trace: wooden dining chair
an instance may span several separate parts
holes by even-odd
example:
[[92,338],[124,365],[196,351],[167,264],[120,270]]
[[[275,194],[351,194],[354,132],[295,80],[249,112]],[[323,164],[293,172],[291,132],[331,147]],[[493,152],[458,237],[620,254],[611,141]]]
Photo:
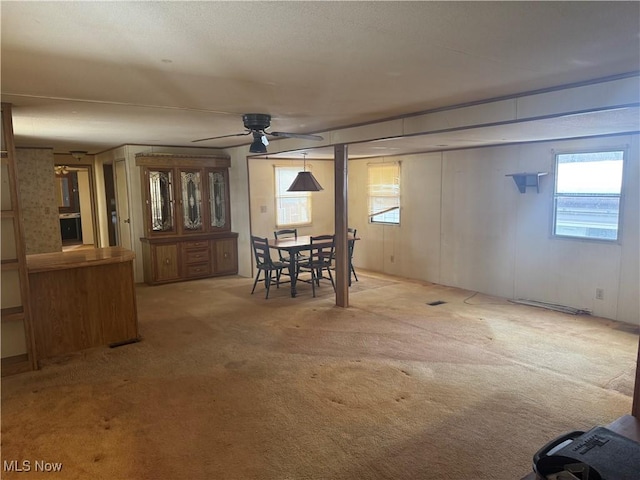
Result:
[[[355,279],[355,281],[359,281],[353,265],[353,253],[355,245],[355,239],[357,236],[357,230],[354,228],[347,228],[347,233],[353,238],[348,240],[348,250],[349,272],[349,281],[348,285],[351,286],[352,282],[352,275]],[[335,263],[332,264],[332,269],[335,270]],[[332,259],[335,260],[335,251]]]
[[[298,234],[296,228],[292,229],[283,229],[274,231],[274,237],[276,240],[281,239],[292,238],[297,239]],[[279,260],[282,262],[289,262],[291,257],[284,255],[282,251],[278,250]],[[308,258],[299,252],[296,255],[297,261],[304,261]]]
[[[297,229],[283,229],[274,231],[274,237],[276,240],[281,239],[292,238],[297,239]],[[278,250],[279,260],[282,262],[289,262],[290,260],[289,256],[284,255],[282,251]]]
[[348,240],[348,249],[349,271],[349,286],[351,286],[352,282],[351,276],[353,276],[357,282],[358,278],[353,265],[353,254],[355,246],[357,235],[357,230],[354,228],[348,228],[348,234],[354,238]]
[[[271,284],[275,282],[278,289],[280,284],[289,282],[280,282],[280,277],[284,269],[288,269],[288,263],[285,262],[273,261],[270,254],[270,249],[268,243],[268,239],[256,236],[251,236],[251,241],[256,263],[257,272],[251,293],[252,295],[260,278],[261,272],[264,272],[264,280],[266,292],[265,299],[268,299]],[[275,280],[272,278],[275,271]]]
[[[307,261],[299,262],[299,272],[309,272],[312,277],[308,280],[299,280],[312,284],[313,297],[316,297],[315,287],[320,285],[320,279],[329,279],[335,292],[335,285],[331,271],[332,261],[334,253],[335,239],[334,235],[320,235],[311,237],[311,247]],[[326,278],[323,273],[325,271],[329,274]]]

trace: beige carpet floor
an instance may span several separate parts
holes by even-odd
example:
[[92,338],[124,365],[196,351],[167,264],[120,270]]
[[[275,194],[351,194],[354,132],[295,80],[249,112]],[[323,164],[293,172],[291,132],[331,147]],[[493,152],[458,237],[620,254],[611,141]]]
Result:
[[[251,279],[228,277],[137,289],[141,342],[113,349],[97,348],[50,362],[41,370],[2,379],[2,461],[30,461],[31,472],[2,472],[2,479],[117,479],[313,480],[518,479],[529,471],[533,453],[548,440],[567,431],[603,425],[630,411],[638,338],[637,329],[603,319],[558,313],[452,288],[362,272],[350,291],[351,308],[335,307],[331,287],[324,284],[314,300],[309,285],[301,285],[298,298],[292,299],[285,285],[265,300],[262,285],[250,296]],[[61,472],[35,472],[35,461],[63,464]]]

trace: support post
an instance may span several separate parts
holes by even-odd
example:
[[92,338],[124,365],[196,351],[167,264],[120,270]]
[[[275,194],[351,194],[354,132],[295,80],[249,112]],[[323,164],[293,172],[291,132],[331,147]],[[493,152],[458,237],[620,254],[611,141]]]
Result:
[[631,414],[639,420],[640,420],[640,341],[639,339],[638,354],[636,368],[635,383],[633,395],[632,410]]
[[335,203],[335,261],[336,305],[345,308],[349,306],[348,289],[349,269],[347,233],[348,224],[347,191],[348,169],[348,150],[347,145],[335,145],[334,150]]

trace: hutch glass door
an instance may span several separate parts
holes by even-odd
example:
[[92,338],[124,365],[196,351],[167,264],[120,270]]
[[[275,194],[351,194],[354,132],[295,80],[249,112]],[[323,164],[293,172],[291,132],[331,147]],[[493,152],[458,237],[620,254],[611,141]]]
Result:
[[223,172],[216,172],[210,171],[208,173],[209,183],[210,219],[210,227],[219,228],[225,228],[227,220],[226,215],[227,208],[226,201],[226,184]]
[[184,231],[203,231],[202,208],[202,192],[201,175],[200,171],[181,171],[182,211],[183,225]]
[[173,191],[173,174],[171,170],[149,170],[149,187],[150,209],[151,228],[153,232],[161,233],[174,231],[174,215],[173,210],[174,206]]

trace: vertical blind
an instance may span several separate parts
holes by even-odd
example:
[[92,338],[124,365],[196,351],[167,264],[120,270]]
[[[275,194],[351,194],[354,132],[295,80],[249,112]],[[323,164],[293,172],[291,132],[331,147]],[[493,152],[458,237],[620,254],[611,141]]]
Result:
[[369,221],[372,223],[383,223],[400,224],[400,162],[392,163],[370,164],[368,167],[368,189],[369,211]]

